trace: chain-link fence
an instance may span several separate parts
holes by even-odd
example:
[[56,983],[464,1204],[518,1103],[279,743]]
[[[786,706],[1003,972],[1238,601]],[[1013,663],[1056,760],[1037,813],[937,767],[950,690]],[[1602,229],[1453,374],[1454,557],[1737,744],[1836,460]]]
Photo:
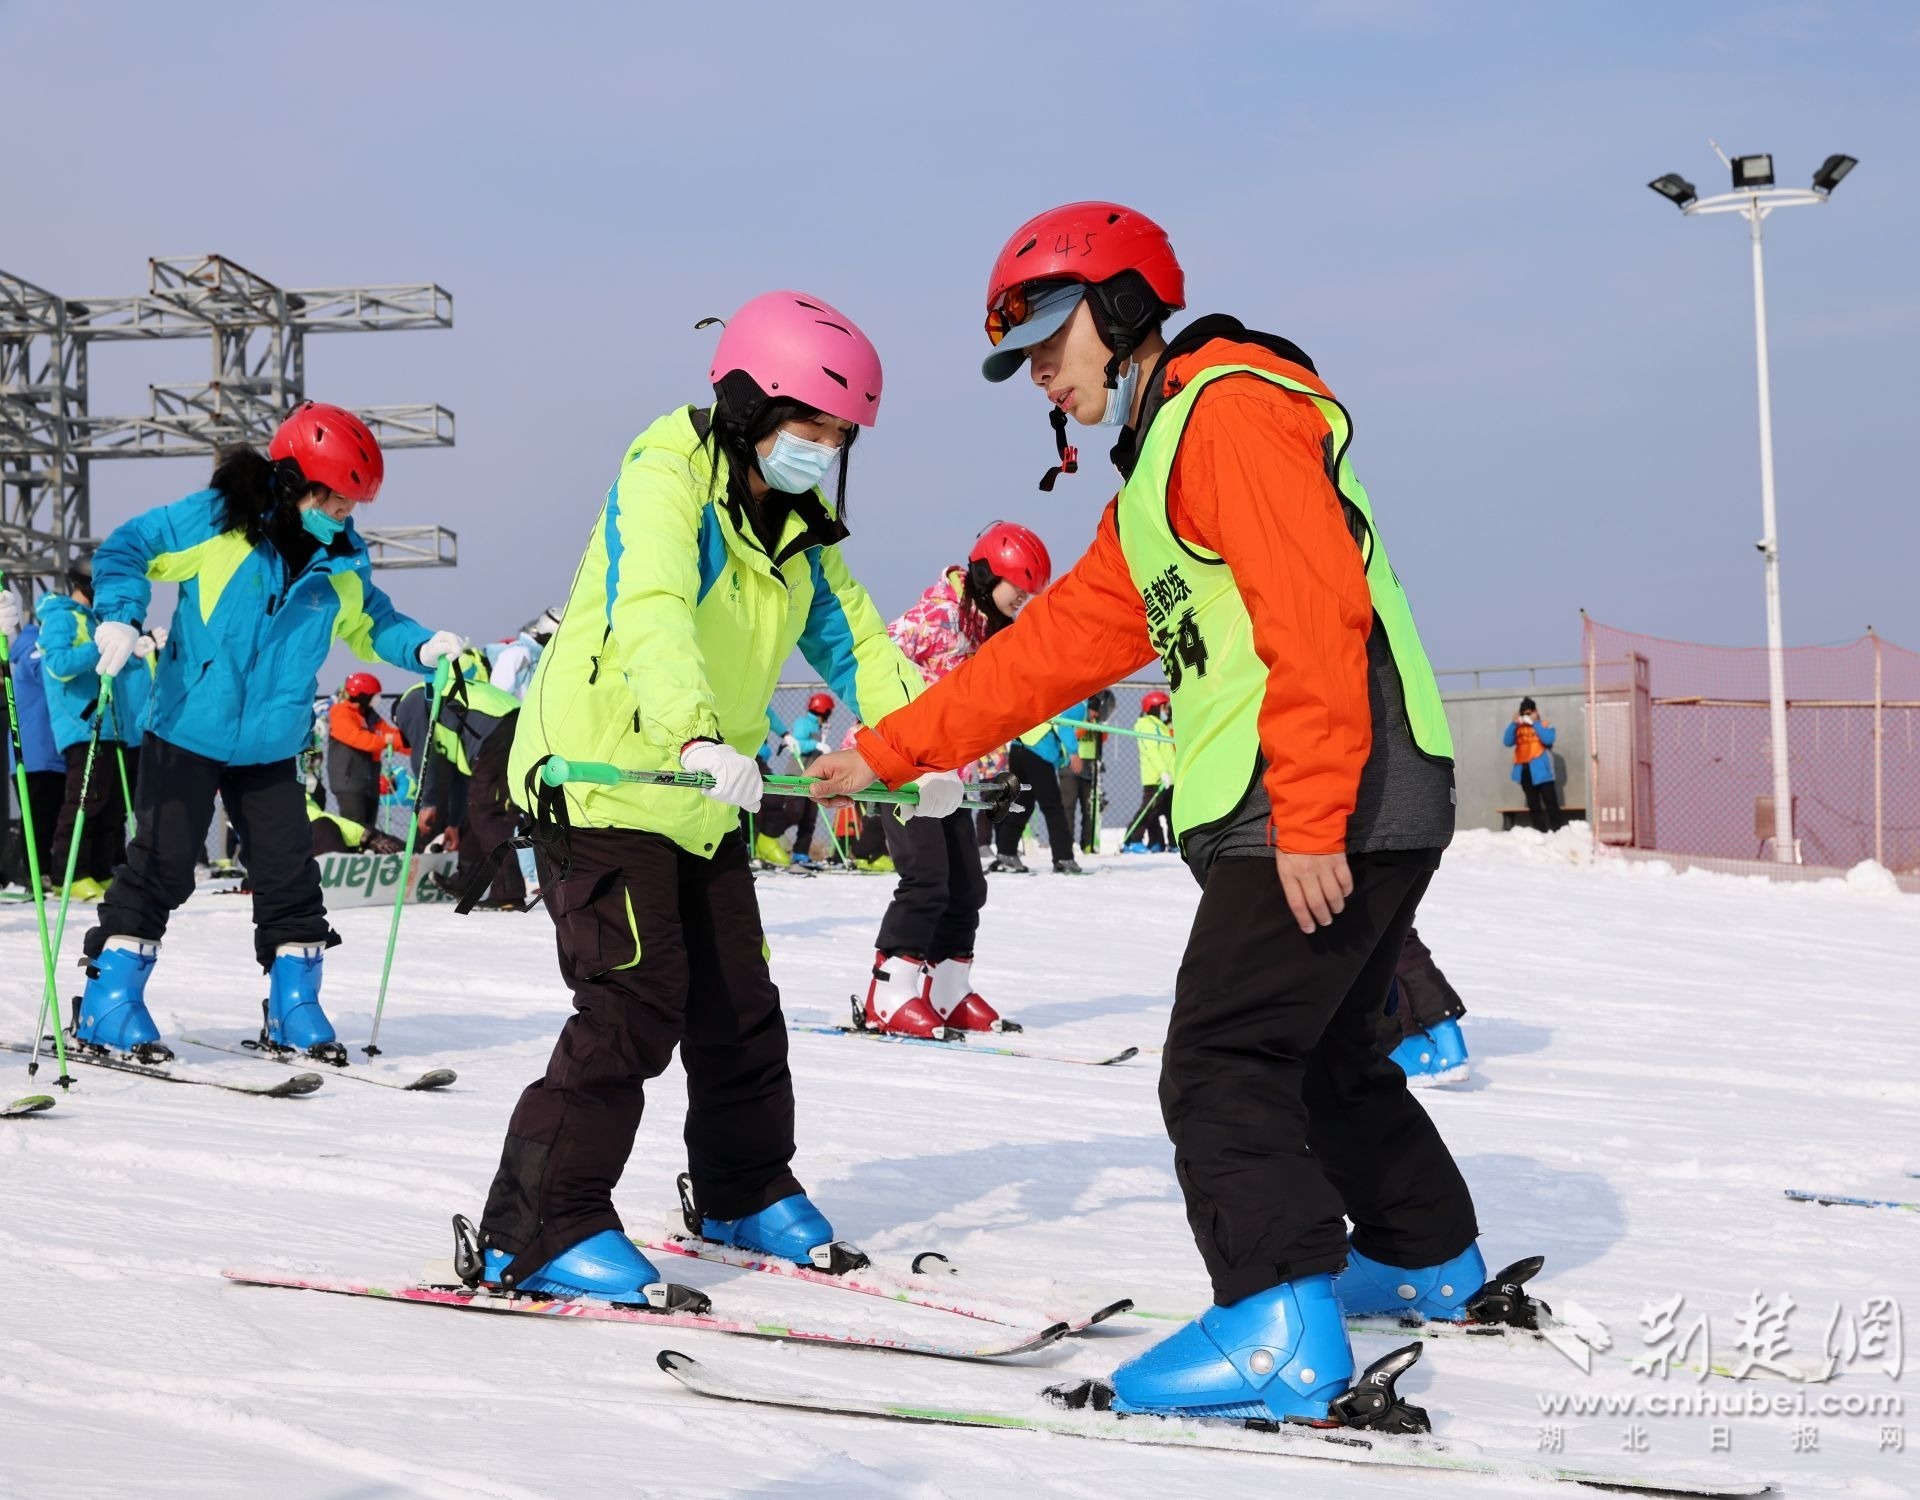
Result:
[[[1097,826],[1126,833],[1141,810],[1143,785],[1140,772],[1139,741],[1131,735],[1142,715],[1140,705],[1146,693],[1166,690],[1164,681],[1131,680],[1113,684],[1114,710],[1104,725],[1120,732],[1096,735],[1082,732],[1072,725],[1061,726],[1083,755],[1097,762]],[[778,684],[771,709],[781,723],[790,724],[806,711],[807,700],[816,692],[831,691],[819,681],[788,681]],[[836,749],[848,743],[856,722],[844,706],[837,706],[821,739],[829,746]],[[795,769],[784,754],[774,755],[774,769],[785,773]]]
[[[1769,652],[1764,648],[1723,648],[1675,642],[1630,633],[1588,620],[1585,628],[1588,700],[1593,761],[1592,826],[1601,844],[1726,859],[1772,859],[1775,854]],[[1920,656],[1871,635],[1842,646],[1790,648],[1784,652],[1788,760],[1793,832],[1803,864],[1844,868],[1872,858],[1897,873],[1920,871]]]

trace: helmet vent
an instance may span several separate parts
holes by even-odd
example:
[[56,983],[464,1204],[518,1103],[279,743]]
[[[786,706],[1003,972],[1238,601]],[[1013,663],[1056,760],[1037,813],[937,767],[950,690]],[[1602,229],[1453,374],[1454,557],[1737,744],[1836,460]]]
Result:
[[821,366],[822,372],[839,384],[844,389],[850,389],[848,380],[841,374],[826,366]]
[[1118,212],[1109,212],[1107,222],[1109,226],[1117,222],[1121,216]]
[[850,331],[845,325],[825,319],[817,320],[820,326],[829,327],[850,337],[852,336]]
[[819,305],[813,303],[802,298],[795,298],[796,305],[811,311],[819,312],[826,311]]
[[1030,239],[1014,253],[1016,258],[1026,255],[1038,245],[1038,237],[1031,237]]

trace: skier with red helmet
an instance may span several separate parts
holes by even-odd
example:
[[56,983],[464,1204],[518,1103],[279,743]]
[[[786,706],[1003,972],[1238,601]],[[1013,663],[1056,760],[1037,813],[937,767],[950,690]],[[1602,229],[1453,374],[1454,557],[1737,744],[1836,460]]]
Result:
[[1044,484],[1078,467],[1065,422],[1110,429],[1123,485],[1078,564],[964,666],[814,768],[824,799],[878,775],[891,784],[969,760],[1029,724],[1160,657],[1180,725],[1172,829],[1203,892],[1176,985],[1159,1091],[1191,1227],[1213,1285],[1214,1307],[1117,1371],[1103,1393],[1116,1411],[1338,1422],[1418,1430],[1425,1415],[1393,1398],[1390,1367],[1357,1382],[1342,1313],[1512,1322],[1536,1310],[1513,1281],[1489,1280],[1478,1247],[1473,1203],[1458,1166],[1373,1033],[1407,932],[1453,828],[1452,745],[1436,683],[1367,497],[1348,460],[1352,422],[1299,346],[1224,316],[1203,317],[1169,337],[1165,321],[1187,301],[1183,273],[1162,228],[1125,205],[1087,201],[1048,211],[1017,230],[996,260],[987,291],[988,379],[1005,381],[1023,368],[1050,405],[1061,459]]
[[[861,1019],[873,1029],[921,1037],[940,1035],[944,1030],[1019,1030],[974,990],[971,976],[976,934],[987,891],[972,814],[960,811],[943,820],[884,821],[888,850],[900,880],[881,923]],[[978,535],[964,565],[951,565],[914,605],[888,626],[889,635],[930,684],[936,683],[972,656],[986,640],[1013,624],[1030,599],[1048,587],[1052,561],[1039,535],[1017,523],[997,520]]]
[[1141,806],[1132,826],[1133,838],[1122,846],[1125,853],[1163,853],[1170,845],[1167,828],[1170,823],[1175,764],[1174,747],[1171,741],[1172,708],[1170,695],[1163,689],[1153,689],[1142,696],[1141,713],[1134,726],[1135,742],[1143,789]]
[[400,731],[380,715],[372,700],[383,690],[375,675],[362,671],[347,676],[339,697],[329,708],[327,766],[329,786],[340,814],[355,824],[372,825],[377,815],[383,754],[390,749],[405,754],[409,747]]
[[[757,762],[780,669],[796,646],[851,715],[876,721],[910,701],[924,686],[843,558],[848,470],[859,433],[874,423],[883,390],[880,356],[853,321],[817,298],[785,290],[756,297],[726,322],[710,371],[710,404],[673,409],[633,440],[591,530],[564,617],[529,691],[511,754],[510,778],[530,790],[542,891],[574,1004],[544,1076],[525,1089],[513,1111],[483,1217],[462,1261],[490,1286],[560,1297],[686,1305],[627,1236],[611,1197],[633,1150],[646,1092],[679,1047],[687,1081],[683,1194],[689,1233],[835,1272],[865,1261],[840,1242],[793,1172],[795,1112],[786,1023],[772,978],[741,814],[759,809],[764,785]],[[707,791],[631,783],[542,786],[538,769],[553,756],[608,762],[623,769],[707,773]],[[948,773],[922,779],[919,811],[940,817],[959,805],[961,782]],[[657,1164],[668,1148],[653,1141],[646,1160]]]
[[[828,724],[836,705],[832,694],[816,690],[808,699],[805,711],[797,717],[781,739],[797,770],[803,773],[808,765],[828,748],[826,737]],[[817,825],[818,805],[806,798],[787,799],[797,806],[791,849],[785,862],[804,868],[813,864],[810,850]]]
[[142,634],[154,580],[179,584],[180,596],[158,665],[141,756],[133,839],[84,943],[88,980],[73,1030],[81,1045],[151,1063],[170,1058],[143,998],[172,911],[193,893],[195,855],[204,848],[216,793],[245,846],[259,962],[270,978],[260,1041],[266,1047],[344,1066],[348,1059],[320,1003],[322,954],[340,939],[329,927],[296,760],[310,735],[318,673],[337,641],[363,658],[426,674],[464,643],[450,631],[433,632],[398,611],[372,580],[369,554],[349,517],[378,494],[385,470],[379,444],[361,418],[339,407],[305,400],[279,425],[265,454],[247,446],[222,452],[206,489],[118,526],[93,555],[100,674],[112,678],[155,636]]

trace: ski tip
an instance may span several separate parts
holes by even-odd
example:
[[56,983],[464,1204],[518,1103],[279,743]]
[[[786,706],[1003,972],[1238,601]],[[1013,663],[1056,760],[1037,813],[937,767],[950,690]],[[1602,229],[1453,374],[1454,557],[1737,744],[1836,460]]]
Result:
[[1132,1298],[1122,1298],[1096,1311],[1088,1320],[1087,1326],[1097,1325],[1113,1317],[1132,1311],[1134,1304]]
[[457,1073],[451,1069],[434,1069],[428,1071],[406,1086],[408,1091],[431,1091],[444,1088],[457,1081]]
[[0,1118],[22,1117],[46,1111],[55,1107],[56,1099],[46,1095],[36,1095],[21,1098],[0,1108]]
[[1129,1061],[1138,1056],[1139,1048],[1130,1046],[1124,1049],[1107,1060],[1107,1065],[1117,1064]]
[[656,1365],[662,1371],[671,1374],[677,1374],[684,1370],[689,1370],[696,1366],[697,1362],[693,1357],[672,1349],[662,1349],[656,1357]]
[[319,1075],[312,1073],[301,1073],[261,1092],[274,1097],[297,1097],[311,1094],[319,1090],[324,1084],[325,1080]]
[[1072,1331],[1072,1325],[1064,1320],[1048,1326],[1039,1333],[1030,1348],[1045,1347],[1069,1336]]

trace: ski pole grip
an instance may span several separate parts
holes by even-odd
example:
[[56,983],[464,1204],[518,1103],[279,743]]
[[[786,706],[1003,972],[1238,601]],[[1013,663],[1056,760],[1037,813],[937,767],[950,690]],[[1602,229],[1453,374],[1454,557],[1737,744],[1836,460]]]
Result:
[[571,762],[563,756],[550,755],[541,767],[541,779],[548,786],[556,787],[570,783],[620,784],[624,779],[619,769],[611,764],[591,762]]

